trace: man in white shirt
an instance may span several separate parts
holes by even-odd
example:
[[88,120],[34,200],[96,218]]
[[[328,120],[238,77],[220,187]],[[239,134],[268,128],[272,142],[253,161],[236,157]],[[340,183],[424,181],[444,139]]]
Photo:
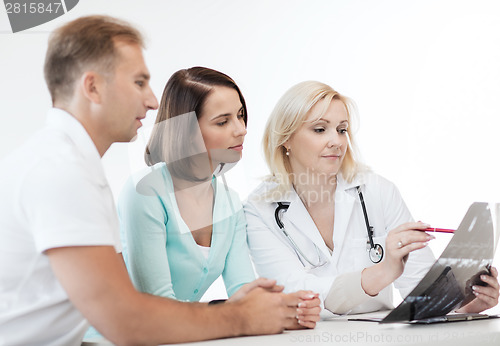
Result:
[[[40,344],[61,345],[80,344],[90,321],[110,341],[120,344],[154,344],[191,341],[241,335],[275,333],[287,328],[300,328],[298,320],[309,320],[301,326],[313,327],[320,300],[309,292],[286,295],[270,280],[260,279],[245,286],[226,303],[211,306],[199,303],[184,303],[140,293],[134,289],[121,258],[118,225],[114,203],[100,160],[112,142],[129,142],[136,134],[147,111],[159,107],[149,85],[149,73],[143,59],[141,34],[125,23],[110,17],[93,16],[77,19],[56,30],[50,38],[45,64],[45,76],[52,98],[54,108],[49,111],[47,126],[20,148],[0,163],[0,345]],[[297,319],[297,305],[301,308]]]

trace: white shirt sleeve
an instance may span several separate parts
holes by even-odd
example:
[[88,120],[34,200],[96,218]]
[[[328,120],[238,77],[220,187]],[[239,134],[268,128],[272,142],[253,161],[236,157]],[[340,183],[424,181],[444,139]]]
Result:
[[115,246],[116,251],[121,251],[117,218],[112,195],[108,184],[94,179],[92,174],[77,162],[61,162],[56,159],[48,159],[38,164],[25,176],[19,201],[20,209],[25,215],[25,219],[30,221],[29,229],[32,230],[36,249],[41,252],[51,248],[68,246],[99,245],[108,245]]

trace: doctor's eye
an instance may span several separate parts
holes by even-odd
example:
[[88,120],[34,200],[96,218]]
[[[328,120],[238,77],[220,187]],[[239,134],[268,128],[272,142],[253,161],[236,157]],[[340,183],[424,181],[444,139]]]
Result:
[[318,128],[313,128],[313,131],[316,133],[321,133],[325,132],[325,128],[321,127],[316,127]]
[[227,120],[222,121],[215,124],[218,126],[224,126],[227,122]]
[[140,80],[136,81],[135,80],[135,85],[136,83],[139,87],[143,87],[145,83],[144,81]]
[[341,134],[347,134],[347,128],[340,128],[342,129],[338,129],[338,133]]

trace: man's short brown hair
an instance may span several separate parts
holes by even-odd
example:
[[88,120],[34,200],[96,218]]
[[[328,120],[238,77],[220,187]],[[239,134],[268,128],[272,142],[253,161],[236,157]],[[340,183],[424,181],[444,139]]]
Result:
[[107,16],[88,16],[76,19],[55,30],[50,37],[45,61],[44,70],[45,79],[53,102],[66,99],[73,95],[75,81],[86,71],[93,69],[101,73],[112,72],[118,56],[115,46],[115,41],[120,40],[144,46],[143,39],[141,33],[126,22]]

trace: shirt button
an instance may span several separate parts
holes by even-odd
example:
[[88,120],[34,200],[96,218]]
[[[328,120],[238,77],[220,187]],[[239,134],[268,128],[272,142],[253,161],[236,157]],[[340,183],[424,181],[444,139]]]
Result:
[[208,269],[207,268],[203,268],[203,271],[205,274],[208,273]]
[[195,289],[194,292],[196,295],[198,293],[198,289]]

